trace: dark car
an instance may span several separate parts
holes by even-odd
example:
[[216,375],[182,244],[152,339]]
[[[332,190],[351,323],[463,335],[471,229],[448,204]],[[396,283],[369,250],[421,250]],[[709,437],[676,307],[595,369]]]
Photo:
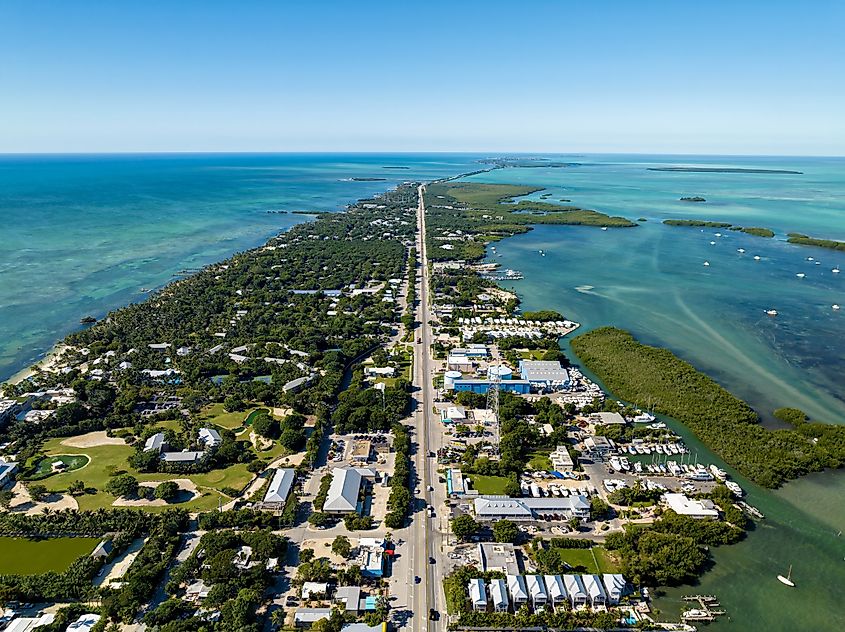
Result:
[[429,563],[431,564],[435,564],[436,562],[435,558],[431,557],[429,559]]
[[430,609],[429,612],[429,620],[436,621],[439,619],[439,613],[434,609]]
[[421,582],[421,578],[419,576],[415,576],[414,579],[415,583],[418,584]]

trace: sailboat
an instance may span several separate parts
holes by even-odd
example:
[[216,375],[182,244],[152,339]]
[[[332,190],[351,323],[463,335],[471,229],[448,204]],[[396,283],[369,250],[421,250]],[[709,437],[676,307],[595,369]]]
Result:
[[794,583],[791,579],[791,575],[792,565],[790,565],[787,576],[785,577],[782,575],[778,575],[777,578],[780,582],[787,586],[791,587],[795,587]]

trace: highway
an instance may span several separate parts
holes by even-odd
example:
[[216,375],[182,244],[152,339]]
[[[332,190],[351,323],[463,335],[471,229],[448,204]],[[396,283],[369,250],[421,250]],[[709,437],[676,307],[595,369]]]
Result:
[[[414,343],[414,380],[416,405],[414,419],[417,448],[413,464],[425,506],[415,513],[411,529],[411,537],[414,575],[421,578],[420,584],[415,584],[411,600],[413,628],[420,631],[439,630],[445,627],[445,603],[442,590],[443,546],[444,529],[448,526],[446,512],[441,517],[441,511],[444,507],[445,491],[438,481],[436,457],[430,457],[441,446],[442,436],[439,424],[429,424],[435,399],[432,378],[429,285],[429,272],[425,236],[425,208],[424,201],[425,185],[420,185],[419,189],[417,249],[420,262],[420,277],[416,318],[419,325]],[[441,618],[437,621],[429,620],[429,609],[436,610]],[[434,518],[429,515],[427,506],[434,506]]]

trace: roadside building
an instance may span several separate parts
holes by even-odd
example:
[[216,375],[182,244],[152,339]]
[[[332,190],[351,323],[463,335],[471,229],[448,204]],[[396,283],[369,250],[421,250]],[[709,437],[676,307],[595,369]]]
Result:
[[487,607],[487,596],[483,579],[478,578],[469,580],[468,590],[473,609],[477,611],[486,611]]
[[581,579],[590,602],[593,607],[607,606],[607,599],[603,584],[599,576],[589,574],[591,575],[582,575]]
[[513,520],[535,520],[548,518],[566,520],[573,518],[584,519],[589,518],[590,503],[585,496],[576,495],[562,498],[554,497],[530,498],[513,498],[502,496],[485,496],[474,499],[474,509],[476,517],[481,520],[495,520],[507,518]]
[[[454,392],[471,392],[481,394],[486,393],[489,389],[491,384],[488,380],[472,379],[455,379],[452,383]],[[523,380],[510,380],[504,379],[498,383],[499,390],[516,394],[526,394],[530,393],[530,382]]]
[[520,575],[513,575],[509,574],[506,578],[509,596],[512,604],[515,611],[528,602],[529,599],[524,578]]
[[268,509],[283,509],[295,480],[295,470],[292,468],[280,468],[276,469],[263,500],[263,506]]
[[532,607],[536,610],[545,607],[547,604],[549,599],[547,590],[542,576],[538,575],[528,575],[525,577],[527,590],[531,600]]
[[472,359],[464,355],[460,355],[450,354],[447,358],[446,365],[447,369],[455,371],[468,372],[472,371],[474,367],[474,363]]
[[572,574],[567,574],[562,576],[563,581],[566,593],[570,601],[571,607],[575,608],[587,605],[588,601],[588,596],[580,576]]
[[362,484],[366,478],[375,478],[377,472],[368,468],[334,468],[332,472],[332,478],[323,508],[325,513],[352,513],[358,511],[358,500]]
[[464,356],[469,358],[484,359],[488,358],[489,352],[487,346],[482,344],[470,344],[463,348],[455,348],[451,350],[450,355],[459,356]]
[[544,578],[548,593],[550,604],[554,607],[562,606],[567,600],[567,595],[561,575],[546,575]]
[[361,595],[362,591],[360,586],[338,586],[333,596],[333,602],[342,607],[345,612],[357,615],[361,610]]
[[605,436],[589,436],[584,441],[585,453],[595,456],[604,457],[610,453],[613,447],[610,441]]
[[627,583],[622,574],[616,574],[604,573],[602,577],[607,597],[607,601],[609,605],[618,605],[623,597],[627,592]]
[[393,378],[396,371],[394,367],[364,367],[364,373],[366,377],[379,378]]
[[480,542],[478,545],[478,555],[482,572],[495,571],[501,572],[507,575],[518,575],[520,571],[515,546],[510,543],[502,543]]

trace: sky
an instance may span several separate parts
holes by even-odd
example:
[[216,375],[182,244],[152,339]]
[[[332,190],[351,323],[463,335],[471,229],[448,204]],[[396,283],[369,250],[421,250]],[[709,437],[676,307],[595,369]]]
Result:
[[288,151],[622,152],[804,155],[845,155],[845,2],[839,1],[567,1],[360,1],[73,0],[1,0],[0,5],[0,152]]

